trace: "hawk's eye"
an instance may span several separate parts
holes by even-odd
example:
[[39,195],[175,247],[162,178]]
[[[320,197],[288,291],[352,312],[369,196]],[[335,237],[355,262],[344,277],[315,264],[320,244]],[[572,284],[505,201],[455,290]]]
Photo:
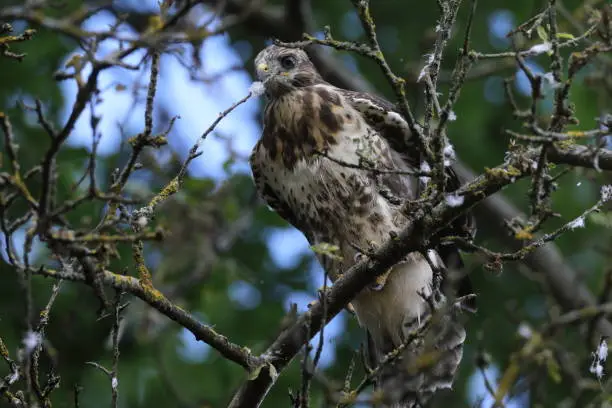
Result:
[[287,55],[280,58],[280,63],[283,69],[289,70],[294,68],[296,65],[296,60],[294,56],[290,55]]

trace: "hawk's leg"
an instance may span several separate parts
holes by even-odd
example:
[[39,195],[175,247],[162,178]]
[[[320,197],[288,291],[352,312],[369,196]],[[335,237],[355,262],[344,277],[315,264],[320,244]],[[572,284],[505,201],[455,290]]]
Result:
[[[360,248],[359,246],[353,243],[348,243],[357,251],[354,257],[354,262],[359,262],[366,257],[372,258],[379,244],[369,239],[367,242],[368,247],[365,249]],[[374,283],[370,284],[368,288],[374,291],[379,291],[383,289],[385,285],[392,268],[390,268],[381,275],[377,276]]]
[[[331,289],[330,285],[326,285],[328,286],[322,286],[317,289],[317,293],[320,301],[323,302],[323,299],[326,294],[325,289],[328,293]],[[355,312],[353,307],[351,303],[350,302],[345,306],[345,310],[351,314],[355,316]],[[314,301],[309,302],[307,306],[310,309],[316,302],[316,300],[312,300]]]
[[[345,310],[352,315],[355,315],[355,311],[351,303],[350,302],[345,306]],[[309,309],[317,302],[314,300],[310,302],[309,302],[307,306]],[[319,291],[321,289],[320,287]]]
[[390,274],[393,268],[389,268],[386,272],[381,275],[377,276],[374,283],[370,285],[370,289],[374,291],[379,291],[383,289]]

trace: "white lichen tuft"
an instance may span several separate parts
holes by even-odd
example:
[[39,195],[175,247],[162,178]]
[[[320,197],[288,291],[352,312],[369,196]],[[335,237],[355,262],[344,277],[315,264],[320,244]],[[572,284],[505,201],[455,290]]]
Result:
[[146,227],[148,223],[148,219],[146,216],[142,215],[136,220],[136,222],[141,229],[145,228]]
[[461,206],[464,202],[464,197],[460,195],[456,194],[450,194],[445,197],[445,200],[448,206],[452,207],[456,207]]
[[606,202],[612,200],[612,185],[605,185],[601,187],[601,200],[602,202]]
[[607,341],[603,338],[598,347],[597,352],[598,359],[603,362],[605,362],[607,358],[608,352],[608,348]]
[[[610,125],[612,122],[612,118],[609,114],[607,115],[603,115],[599,120],[599,130],[604,133],[609,133],[612,131],[612,127]],[[608,138],[612,135],[607,135]]]
[[542,75],[544,82],[548,84],[552,89],[556,89],[562,86],[562,84],[554,78],[554,74],[551,72],[549,72]]
[[42,339],[40,333],[32,331],[28,331],[24,337],[22,341],[26,353],[29,354],[41,343]]
[[596,376],[598,380],[602,380],[601,379],[603,376],[603,366],[598,362],[594,362],[596,363],[592,364],[589,370],[590,372]]
[[608,351],[607,338],[601,338],[600,342],[595,352],[592,352],[593,360],[589,369],[590,373],[594,374],[599,381],[604,376],[604,370],[603,363],[607,360]]
[[426,64],[424,65],[419,74],[416,82],[420,82],[428,72],[431,64],[433,63],[434,59],[434,55],[433,53],[431,54],[426,54],[427,60]]
[[[423,161],[420,166],[420,171],[424,173],[428,173],[431,172],[431,168],[427,162]],[[422,176],[420,177],[419,178],[420,182],[425,186],[429,183],[431,177],[427,176]]]
[[449,113],[448,118],[449,121],[456,121],[457,117],[456,113],[455,112],[451,110]]
[[111,380],[111,386],[113,390],[116,390],[118,386],[118,378],[115,376],[113,376]]
[[451,143],[447,143],[443,151],[444,161],[444,166],[447,167],[449,166],[455,161],[456,157],[454,147]]
[[538,55],[549,52],[552,48],[552,44],[548,42],[544,42],[544,43],[533,45],[528,51],[527,49],[527,54],[534,55]]
[[525,322],[521,322],[518,327],[517,332],[519,336],[525,339],[529,339],[533,336],[533,331],[529,324]]
[[417,78],[417,82],[420,82],[426,74],[429,67],[428,65],[425,65],[420,72]]
[[585,221],[584,216],[580,216],[567,224],[568,228],[573,230],[579,228],[584,228],[585,226]]
[[15,371],[9,376],[8,380],[8,384],[13,384],[19,380],[20,376],[20,375],[19,371]]
[[249,92],[255,97],[263,95],[265,92],[265,87],[263,83],[259,81],[256,81],[251,84],[249,88]]

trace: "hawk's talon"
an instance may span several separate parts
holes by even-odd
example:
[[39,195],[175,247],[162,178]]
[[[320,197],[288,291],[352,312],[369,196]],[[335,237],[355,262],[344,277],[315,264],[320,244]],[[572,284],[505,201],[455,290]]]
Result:
[[383,289],[384,285],[385,284],[374,283],[372,285],[371,283],[370,289],[373,291],[379,291]]
[[368,240],[367,243],[368,246],[366,250],[366,253],[368,257],[373,258],[375,257],[376,250],[378,249],[378,243],[372,240]]
[[[325,293],[323,289],[325,288],[322,286],[317,289],[317,293],[319,298],[319,301],[323,302],[324,295]],[[351,303],[349,302],[345,307],[345,308],[350,314],[355,315],[355,311]],[[312,300],[312,301],[308,303],[307,308],[309,309],[313,307],[316,302],[316,300]],[[330,288],[328,285],[326,289],[329,293]]]
[[370,289],[374,291],[379,291],[383,289],[390,274],[392,270],[391,267],[390,269],[385,272],[385,273],[381,275],[376,278],[375,282],[370,285]]
[[359,246],[359,245],[353,242],[349,241],[347,241],[348,245],[356,251],[355,258],[357,255],[358,254],[365,255],[365,254],[367,251]]
[[370,240],[366,242],[367,248],[362,248],[358,245],[350,241],[349,244],[356,252],[353,258],[355,263],[362,261],[365,257],[374,258],[375,253],[378,245],[375,241]]

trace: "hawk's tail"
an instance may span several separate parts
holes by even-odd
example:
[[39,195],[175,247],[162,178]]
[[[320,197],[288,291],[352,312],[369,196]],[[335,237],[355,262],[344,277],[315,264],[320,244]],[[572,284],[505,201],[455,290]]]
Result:
[[[440,314],[435,312],[427,321],[416,322],[406,330],[405,348],[397,358],[390,357],[389,350],[386,350],[386,357],[379,350],[375,350],[378,362],[383,364],[377,383],[377,388],[381,391],[380,398],[383,406],[395,408],[411,408],[421,407],[439,390],[451,388],[463,354],[463,347],[466,335],[459,307],[453,307]],[[384,364],[385,357],[389,361]]]

